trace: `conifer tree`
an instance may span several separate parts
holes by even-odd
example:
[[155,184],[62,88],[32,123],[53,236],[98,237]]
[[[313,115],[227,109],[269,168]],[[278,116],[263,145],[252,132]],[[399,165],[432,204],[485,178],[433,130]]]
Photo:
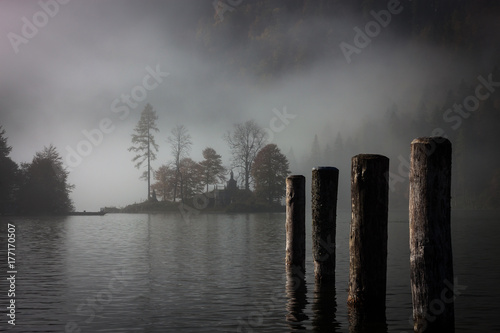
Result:
[[141,114],[141,118],[137,124],[132,135],[132,146],[128,150],[136,153],[132,161],[136,163],[134,167],[140,169],[144,162],[147,162],[147,168],[142,175],[141,178],[147,180],[148,184],[147,200],[151,198],[150,184],[151,166],[151,161],[156,159],[156,153],[158,150],[158,146],[155,141],[153,134],[153,131],[157,132],[159,131],[156,124],[158,117],[152,106],[148,102]]

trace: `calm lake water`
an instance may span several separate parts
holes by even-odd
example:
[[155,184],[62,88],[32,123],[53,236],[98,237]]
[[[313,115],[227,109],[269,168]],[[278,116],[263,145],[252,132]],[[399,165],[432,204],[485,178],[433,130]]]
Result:
[[[349,260],[348,245],[350,212],[339,212],[337,219],[337,273],[335,290],[315,290],[311,252],[311,220],[307,224],[307,260],[305,289],[291,290],[285,274],[285,214],[238,214],[230,215],[200,214],[186,221],[177,213],[152,215],[142,214],[111,214],[101,217],[78,216],[59,218],[0,218],[1,245],[0,250],[1,312],[0,331],[25,332],[288,332],[297,330],[323,332],[350,332],[346,303]],[[453,212],[452,227],[455,274],[459,285],[464,286],[456,300],[455,307],[457,332],[485,332],[500,331],[498,316],[500,312],[500,270],[499,266],[500,222],[499,214],[480,212]],[[389,215],[388,270],[386,323],[388,332],[411,332],[411,299],[409,275],[408,213],[394,213]],[[9,325],[7,315],[7,222],[16,225],[16,326]]]

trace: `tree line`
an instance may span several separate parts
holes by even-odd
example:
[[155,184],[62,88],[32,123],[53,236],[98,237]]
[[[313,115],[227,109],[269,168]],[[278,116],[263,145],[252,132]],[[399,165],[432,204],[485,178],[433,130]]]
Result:
[[[392,207],[403,208],[408,206],[409,176],[410,161],[408,154],[411,140],[423,136],[445,136],[453,143],[452,188],[452,203],[454,208],[479,209],[491,209],[500,206],[500,169],[495,151],[500,140],[500,133],[497,129],[500,119],[500,89],[490,87],[488,98],[479,102],[472,111],[466,111],[472,107],[465,102],[475,95],[480,80],[476,78],[458,82],[445,92],[442,98],[440,94],[425,92],[414,92],[421,95],[417,103],[401,105],[393,104],[384,109],[375,109],[373,114],[361,120],[350,133],[339,131],[328,136],[310,133],[310,152],[300,159],[297,167],[303,174],[308,174],[314,165],[331,165],[339,168],[341,175],[339,179],[339,204],[345,207],[350,207],[350,178],[351,158],[361,152],[371,152],[383,154],[390,158],[390,197]],[[495,66],[486,74],[480,74],[500,87],[500,68]],[[450,112],[457,109],[461,112]]]
[[5,131],[0,125],[0,215],[8,214],[37,215],[55,215],[64,214],[73,211],[74,207],[69,195],[74,186],[67,182],[68,172],[64,167],[62,158],[55,147],[51,145],[36,153],[31,162],[17,164],[9,157],[12,147],[8,145]]
[[[184,125],[178,125],[173,128],[167,138],[170,148],[172,159],[164,163],[155,170],[151,166],[151,161],[155,160],[159,147],[156,143],[154,133],[159,132],[157,125],[158,115],[149,102],[145,107],[131,137],[132,146],[127,149],[135,154],[132,160],[136,168],[144,170],[140,178],[147,181],[147,195],[148,201],[160,196],[163,201],[184,201],[204,192],[208,192],[210,187],[226,181],[229,168],[223,165],[221,156],[213,147],[207,147],[202,151],[203,161],[194,161],[190,156],[192,145],[191,136]],[[231,155],[231,161],[230,168],[239,170],[243,189],[248,192],[253,191],[256,197],[270,204],[278,203],[284,195],[285,179],[290,173],[288,159],[275,144],[267,143],[266,131],[253,120],[249,120],[243,123],[235,124],[233,130],[226,132],[223,138],[228,145]]]

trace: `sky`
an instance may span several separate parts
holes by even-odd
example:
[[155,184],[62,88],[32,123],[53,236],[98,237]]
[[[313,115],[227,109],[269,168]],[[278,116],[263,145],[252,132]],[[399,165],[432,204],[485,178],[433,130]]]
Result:
[[[456,85],[460,77],[473,77],[459,59],[449,62],[449,55],[423,46],[402,50],[395,47],[384,48],[384,53],[378,53],[377,48],[362,51],[353,63],[325,56],[299,75],[285,75],[263,88],[257,88],[235,73],[233,79],[220,75],[210,60],[195,52],[180,37],[183,31],[194,31],[197,23],[188,6],[177,6],[175,1],[92,1],[68,0],[23,1],[5,0],[0,2],[0,122],[13,149],[10,156],[17,163],[30,161],[36,152],[51,144],[59,150],[69,173],[69,182],[76,186],[71,195],[77,210],[96,210],[105,206],[123,206],[146,199],[146,185],[131,161],[133,154],[126,149],[131,146],[131,134],[146,103],[150,103],[159,115],[158,126],[160,130],[155,136],[160,148],[153,169],[171,160],[167,138],[172,128],[180,124],[187,126],[193,142],[191,158],[201,160],[201,151],[209,145],[221,154],[226,165],[230,163],[229,151],[222,137],[236,123],[253,119],[272,133],[272,140],[286,153],[292,146],[296,156],[309,150],[315,132],[333,136],[341,129],[347,132],[368,115],[393,103],[417,104],[419,96],[412,96],[410,92],[430,84],[429,76],[450,78],[450,85]],[[354,26],[364,24],[358,17],[344,22],[346,41],[352,42]],[[429,52],[434,52],[435,58],[421,60]],[[451,67],[461,68],[459,73],[449,71]],[[388,27],[384,34],[392,33]]]

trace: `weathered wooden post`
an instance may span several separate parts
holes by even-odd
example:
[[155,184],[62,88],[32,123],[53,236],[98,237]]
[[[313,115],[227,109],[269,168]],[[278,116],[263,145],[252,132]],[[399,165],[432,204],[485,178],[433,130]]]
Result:
[[337,202],[338,182],[339,170],[334,167],[318,167],[312,169],[312,241],[315,279],[320,282],[335,281],[335,263],[336,255],[335,251],[336,239],[336,220]]
[[301,175],[293,175],[286,178],[286,265],[305,271],[305,177]]
[[409,206],[411,283],[413,307],[414,332],[454,332],[454,306],[452,249],[450,223],[451,169],[451,142],[445,138],[439,137],[419,138],[412,141],[411,146],[410,191]]
[[362,314],[363,320],[370,322],[385,321],[386,280],[387,260],[388,210],[388,186],[389,158],[380,155],[363,154],[352,157],[351,184],[351,193],[352,215],[350,230],[350,240],[349,244],[350,258],[348,304],[356,314]]

